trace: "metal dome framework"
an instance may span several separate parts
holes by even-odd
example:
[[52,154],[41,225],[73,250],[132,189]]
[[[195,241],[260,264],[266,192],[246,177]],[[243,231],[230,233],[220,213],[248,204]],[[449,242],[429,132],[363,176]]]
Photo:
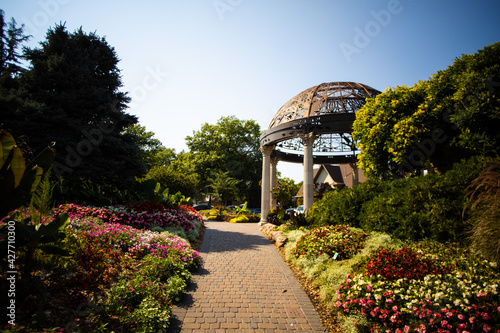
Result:
[[298,153],[304,150],[302,136],[309,133],[314,133],[317,137],[313,145],[314,163],[319,164],[352,162],[354,156],[359,152],[351,135],[353,123],[355,119],[355,112],[361,108],[366,103],[366,99],[376,96],[380,91],[363,84],[352,82],[331,82],[318,85],[305,90],[291,99],[281,107],[272,120],[267,131],[260,137],[260,146],[275,146],[274,156],[281,160],[290,162],[301,163],[304,157]]
[[282,106],[272,120],[267,131],[260,136],[260,143],[263,161],[261,222],[265,222],[271,206],[276,204],[272,194],[276,183],[276,163],[280,161],[303,163],[304,167],[304,207],[305,211],[312,206],[313,198],[313,186],[312,182],[313,164],[334,164],[355,163],[358,150],[352,136],[352,125],[355,119],[355,113],[365,105],[367,98],[375,97],[381,92],[366,85],[354,82],[332,82],[321,84],[307,89],[295,96]]

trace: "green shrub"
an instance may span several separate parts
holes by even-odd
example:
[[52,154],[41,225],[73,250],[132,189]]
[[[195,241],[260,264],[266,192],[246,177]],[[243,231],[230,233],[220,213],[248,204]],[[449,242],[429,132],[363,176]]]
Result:
[[419,240],[427,238],[442,242],[451,241],[463,241],[466,231],[469,227],[467,223],[462,217],[462,213],[465,203],[464,196],[466,187],[478,174],[481,166],[484,162],[478,157],[456,164],[454,168],[445,174],[433,174],[396,180],[389,183],[385,190],[363,205],[360,214],[361,226],[364,230],[386,232],[391,234],[400,239]]
[[248,217],[244,215],[242,215],[235,217],[230,220],[231,223],[244,223],[249,222],[249,218]]
[[171,277],[176,276],[182,277],[184,280],[189,281],[191,276],[190,271],[186,267],[186,263],[177,257],[158,257],[155,255],[147,255],[142,259],[142,263],[141,272],[145,278],[152,280],[157,280],[163,282],[167,282]]
[[157,299],[151,296],[147,296],[133,312],[130,316],[126,316],[125,318],[130,318],[130,320],[138,325],[138,332],[165,332],[168,326],[171,316],[171,309],[162,305]]
[[[182,227],[178,226],[174,226],[170,227],[167,227],[162,229],[162,232],[167,232],[176,236],[184,239],[187,240],[187,235],[185,231]],[[161,230],[157,230],[153,229],[153,231],[159,231]]]
[[346,188],[326,193],[322,199],[314,203],[307,216],[308,224],[314,226],[336,225],[340,224],[347,225],[354,227],[360,227],[360,223],[359,213],[364,203],[372,199],[377,194],[384,190],[387,186],[387,183],[380,180],[369,180],[352,188]]
[[171,316],[171,311],[168,305],[168,295],[164,288],[155,280],[148,280],[137,274],[131,281],[127,277],[123,277],[110,289],[107,308],[108,312],[116,316],[123,324],[129,326],[132,322],[137,331],[146,332],[157,332],[167,327]]
[[352,229],[347,226],[341,225],[330,226],[315,228],[303,235],[295,247],[295,257],[306,256],[320,256],[324,254],[335,260],[342,260],[350,258],[360,250],[363,248],[367,234],[358,229]]
[[213,208],[213,209],[201,211],[200,214],[207,217],[207,220],[218,221],[224,221],[225,218],[227,214],[227,210],[225,210],[217,208]]

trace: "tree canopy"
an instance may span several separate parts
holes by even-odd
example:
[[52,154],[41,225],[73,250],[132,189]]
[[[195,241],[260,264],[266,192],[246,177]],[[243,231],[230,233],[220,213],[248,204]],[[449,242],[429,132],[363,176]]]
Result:
[[31,37],[24,35],[24,24],[18,27],[14,18],[7,24],[4,17],[4,11],[0,9],[0,77],[7,75],[9,76],[17,74],[21,70],[20,61],[23,57],[19,51],[21,44]]
[[242,181],[229,176],[229,171],[224,172],[220,171],[212,172],[212,177],[208,177],[208,186],[210,189],[210,195],[213,195],[217,201],[219,201],[223,206],[227,205],[228,201],[235,195],[238,189],[238,184]]
[[277,178],[277,183],[273,190],[274,190],[274,198],[277,200],[278,204],[281,208],[288,207],[292,206],[294,197],[297,193],[302,185],[302,182],[295,184],[294,180],[290,178],[286,177],[281,177],[279,174]]
[[15,92],[3,90],[0,102],[3,112],[0,122],[17,137],[23,136],[25,140],[36,152],[51,142],[56,142],[56,160],[53,166],[56,174],[68,180],[89,179],[93,181],[104,181],[122,188],[134,182],[136,177],[144,174],[145,168],[140,159],[140,150],[133,136],[124,132],[126,128],[137,123],[137,118],[125,112],[129,98],[125,93],[119,90],[122,85],[120,71],[117,67],[119,60],[115,50],[105,40],[94,33],[86,34],[81,28],[72,33],[68,32],[64,25],[58,25],[47,31],[46,39],[40,43],[40,47],[25,50],[25,56],[31,66],[18,77],[18,88]]
[[142,126],[138,124],[134,124],[124,130],[124,134],[132,136],[133,139],[140,150],[141,159],[149,171],[153,167],[165,166],[169,165],[175,158],[175,150],[172,148],[167,148],[163,146],[162,142],[154,137],[156,133],[149,131],[147,131],[145,126]]
[[360,167],[370,176],[379,176],[384,174],[401,175],[408,173],[418,173],[425,169],[443,172],[450,169],[453,163],[458,161],[462,158],[477,155],[498,155],[500,146],[500,99],[498,86],[500,85],[500,43],[495,43],[474,54],[461,56],[445,70],[438,72],[427,80],[416,83],[413,87],[401,86],[386,89],[383,93],[367,101],[366,105],[358,111],[353,126],[353,137],[358,141],[362,152],[359,156]]
[[260,125],[252,120],[240,120],[233,116],[220,118],[216,124],[203,124],[200,130],[196,132],[191,136],[186,137],[186,143],[192,155],[196,170],[201,180],[200,187],[204,188],[208,186],[208,180],[212,173],[228,172],[228,176],[242,181],[238,185],[238,194],[242,200],[248,201],[249,205],[257,205],[260,201],[260,190],[259,183],[261,176],[262,155],[259,150]]

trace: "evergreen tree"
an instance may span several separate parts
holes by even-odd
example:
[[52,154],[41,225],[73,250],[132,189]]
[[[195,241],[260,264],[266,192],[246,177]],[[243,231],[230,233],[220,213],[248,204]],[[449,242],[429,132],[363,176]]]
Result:
[[3,77],[4,75],[11,76],[21,72],[20,60],[22,59],[22,55],[18,51],[22,43],[28,40],[31,37],[24,35],[24,25],[17,27],[16,21],[12,18],[8,24],[5,22],[4,11],[0,9],[0,76]]
[[53,166],[55,174],[71,181],[84,179],[123,188],[131,184],[136,177],[144,174],[145,168],[139,157],[140,151],[132,135],[124,133],[124,129],[137,123],[137,118],[125,112],[129,98],[124,92],[118,91],[122,85],[120,72],[117,66],[119,60],[115,51],[105,40],[94,33],[86,34],[81,28],[72,33],[68,32],[63,24],[48,31],[45,41],[41,42],[39,48],[26,49],[25,54],[31,65],[28,71],[21,75],[19,93],[23,102],[16,105],[10,105],[2,115],[4,127],[10,129],[16,137],[22,136],[36,152],[51,142],[56,142],[56,160]]

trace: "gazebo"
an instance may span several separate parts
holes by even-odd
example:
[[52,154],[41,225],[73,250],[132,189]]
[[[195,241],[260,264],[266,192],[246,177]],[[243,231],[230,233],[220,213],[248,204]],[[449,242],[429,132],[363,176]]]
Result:
[[276,168],[278,161],[302,163],[304,168],[304,181],[303,185],[304,203],[305,212],[312,206],[314,193],[313,184],[313,164],[334,164],[351,163],[356,171],[356,156],[359,152],[352,137],[352,125],[355,119],[355,112],[365,104],[367,98],[374,97],[381,92],[364,84],[352,82],[331,82],[320,84],[305,90],[286,102],[278,111],[272,120],[268,129],[260,136],[260,149],[263,155],[262,182],[261,222],[265,222],[272,206],[276,205],[273,195],[273,189],[276,185]]

